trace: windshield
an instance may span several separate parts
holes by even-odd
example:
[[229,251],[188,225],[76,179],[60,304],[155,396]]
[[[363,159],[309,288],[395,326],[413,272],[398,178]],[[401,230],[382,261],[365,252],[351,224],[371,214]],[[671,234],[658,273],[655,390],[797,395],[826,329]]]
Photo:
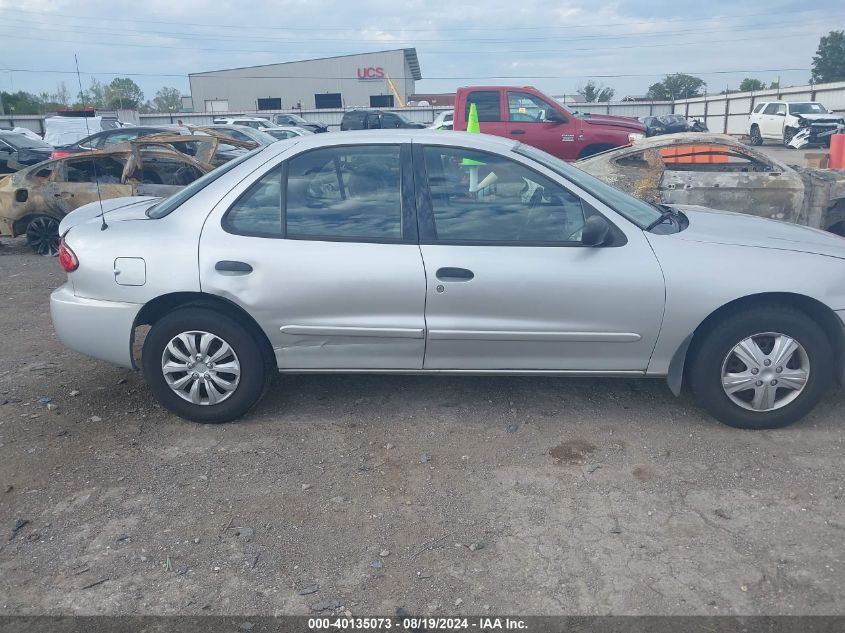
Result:
[[811,102],[809,103],[795,103],[789,104],[789,109],[792,114],[823,114],[828,113],[827,109],[820,103]]
[[146,214],[149,218],[156,219],[163,218],[207,186],[249,158],[262,150],[264,148],[257,148],[211,171],[171,196],[162,200],[148,209]]
[[513,151],[536,161],[547,167],[583,189],[624,217],[643,229],[650,225],[661,217],[661,210],[645,202],[631,196],[617,189],[563,161],[547,153],[532,147],[520,144]]
[[252,131],[249,135],[252,139],[264,145],[270,144],[276,141],[277,139],[261,129],[252,128]]
[[31,148],[52,148],[52,146],[45,142],[27,137],[23,134],[18,133],[0,134],[0,138],[16,149]]
[[405,123],[410,124],[414,123],[408,118],[404,115],[400,113],[392,113],[398,118]]

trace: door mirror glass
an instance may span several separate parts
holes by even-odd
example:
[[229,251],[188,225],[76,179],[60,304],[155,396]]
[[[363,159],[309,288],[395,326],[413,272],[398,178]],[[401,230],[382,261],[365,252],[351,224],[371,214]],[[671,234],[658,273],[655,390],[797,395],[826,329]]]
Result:
[[610,234],[610,225],[604,217],[599,215],[593,215],[587,219],[581,231],[581,241],[584,246],[601,246],[607,242]]
[[553,123],[565,123],[566,119],[563,115],[556,110],[549,108],[545,110],[545,121]]

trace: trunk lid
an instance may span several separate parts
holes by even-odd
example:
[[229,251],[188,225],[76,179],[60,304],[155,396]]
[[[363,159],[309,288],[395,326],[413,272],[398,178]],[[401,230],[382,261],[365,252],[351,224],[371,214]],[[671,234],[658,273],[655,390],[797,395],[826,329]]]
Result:
[[70,229],[83,223],[96,222],[101,222],[101,214],[104,215],[107,223],[119,221],[140,220],[149,220],[146,214],[146,210],[162,198],[148,196],[143,197],[130,197],[109,199],[84,205],[66,215],[62,220],[59,227],[59,234],[63,235]]

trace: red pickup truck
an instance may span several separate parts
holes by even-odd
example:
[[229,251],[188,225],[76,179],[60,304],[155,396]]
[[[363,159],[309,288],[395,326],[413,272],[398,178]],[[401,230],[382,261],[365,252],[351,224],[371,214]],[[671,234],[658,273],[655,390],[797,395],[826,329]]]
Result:
[[475,103],[481,132],[513,139],[535,147],[567,161],[572,161],[610,149],[628,144],[637,138],[645,136],[645,126],[634,118],[602,116],[579,118],[557,101],[530,87],[474,86],[459,88],[456,95],[454,118],[454,130],[466,130],[470,104]]

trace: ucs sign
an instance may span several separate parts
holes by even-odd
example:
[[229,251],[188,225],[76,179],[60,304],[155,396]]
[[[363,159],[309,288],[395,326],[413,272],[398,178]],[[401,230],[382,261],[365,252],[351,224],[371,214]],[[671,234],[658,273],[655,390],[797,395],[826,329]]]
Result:
[[374,81],[384,79],[385,75],[383,67],[359,67],[357,70],[357,76],[360,81]]

